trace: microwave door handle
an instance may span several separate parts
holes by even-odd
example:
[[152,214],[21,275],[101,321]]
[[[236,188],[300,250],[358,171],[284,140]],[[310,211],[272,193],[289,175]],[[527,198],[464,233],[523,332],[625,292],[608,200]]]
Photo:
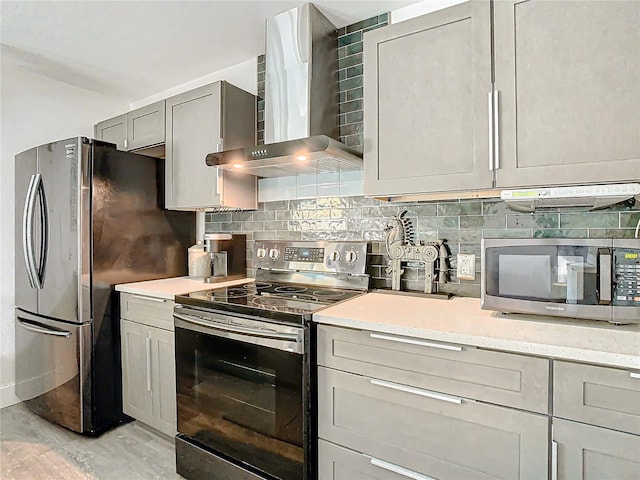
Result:
[[599,288],[599,304],[603,305],[607,305],[611,304],[612,298],[612,254],[610,249],[606,248],[598,249],[598,266]]

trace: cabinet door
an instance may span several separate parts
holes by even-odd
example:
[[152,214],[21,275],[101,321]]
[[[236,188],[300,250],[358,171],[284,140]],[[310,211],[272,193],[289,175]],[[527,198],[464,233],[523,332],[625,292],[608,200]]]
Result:
[[488,94],[491,89],[491,39],[489,2],[468,2],[397,24],[368,32],[364,39],[365,143],[365,176],[364,191],[366,195],[388,195],[484,188],[492,187],[492,173],[489,168],[489,119]]
[[495,87],[499,92],[499,107],[498,111],[500,167],[497,173],[497,186],[515,186],[633,180],[639,177],[640,167],[640,1],[586,1],[582,2],[502,0],[494,3]]
[[637,480],[640,476],[640,436],[615,431],[602,428],[553,418],[553,440],[557,445],[557,459],[552,468],[557,470],[557,480]]
[[122,366],[123,406],[123,412],[145,423],[150,424],[152,419],[151,379],[149,369],[151,361],[151,345],[149,341],[149,330],[147,326],[121,319],[121,344]]
[[127,114],[127,149],[130,150],[138,149],[165,142],[165,100],[132,111]]
[[217,196],[218,170],[205,164],[206,154],[222,150],[221,113],[221,81],[170,98],[166,100],[166,150],[165,169],[166,175],[165,200],[166,208],[178,209],[183,208],[190,209],[217,205]]
[[99,140],[116,144],[118,150],[127,150],[126,138],[127,138],[127,114],[123,114],[116,117],[101,122],[95,125],[94,130],[95,138]]
[[547,478],[549,419],[545,416],[460,398],[377,379],[319,367],[318,372],[318,433],[320,438],[342,445],[382,461],[433,478],[518,479],[540,479]]
[[177,432],[176,399],[174,332],[156,328],[150,328],[151,344],[152,367],[153,417],[152,426],[158,430],[173,437]]

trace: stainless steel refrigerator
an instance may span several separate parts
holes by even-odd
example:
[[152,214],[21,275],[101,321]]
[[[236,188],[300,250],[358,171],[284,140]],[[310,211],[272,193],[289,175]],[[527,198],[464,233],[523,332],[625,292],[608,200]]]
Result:
[[41,416],[72,430],[88,434],[97,434],[128,419],[122,412],[119,313],[118,294],[113,290],[114,284],[184,275],[187,269],[185,254],[189,245],[194,244],[194,213],[162,210],[164,168],[161,159],[116,150],[114,145],[81,137],[46,144],[18,154],[15,161],[16,277],[15,282],[16,394],[32,410]]

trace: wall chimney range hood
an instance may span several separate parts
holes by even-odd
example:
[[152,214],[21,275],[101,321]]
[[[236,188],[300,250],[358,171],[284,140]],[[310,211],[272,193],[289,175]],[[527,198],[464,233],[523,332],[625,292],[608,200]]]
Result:
[[209,154],[206,158],[207,165],[251,174],[262,177],[273,177],[344,171],[361,170],[363,166],[362,154],[334,139],[339,137],[338,117],[337,40],[335,35],[336,27],[312,4],[308,3],[266,20],[265,125],[265,144],[240,149]]

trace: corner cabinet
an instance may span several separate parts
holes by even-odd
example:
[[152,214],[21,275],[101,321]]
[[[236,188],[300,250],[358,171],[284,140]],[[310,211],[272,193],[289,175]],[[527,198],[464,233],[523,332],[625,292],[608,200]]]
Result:
[[118,149],[128,151],[135,150],[165,143],[165,101],[163,100],[104,121],[95,125],[94,134],[96,139],[116,144]]
[[175,303],[171,300],[121,293],[121,341],[123,409],[125,413],[167,435],[174,436],[177,430],[176,406],[175,354],[172,310]]
[[514,187],[639,180],[640,176],[640,49],[640,2],[629,0],[610,2],[552,2],[541,0],[482,0],[461,4],[364,34],[365,138],[365,195],[383,196]]
[[205,157],[209,153],[255,145],[256,105],[255,96],[224,81],[220,81],[166,99],[165,194],[165,207],[169,209],[183,209],[187,210],[223,206],[229,203],[225,196],[225,190],[247,192],[246,198],[240,197],[232,206],[244,208],[255,208],[256,177],[226,171],[205,165]]

